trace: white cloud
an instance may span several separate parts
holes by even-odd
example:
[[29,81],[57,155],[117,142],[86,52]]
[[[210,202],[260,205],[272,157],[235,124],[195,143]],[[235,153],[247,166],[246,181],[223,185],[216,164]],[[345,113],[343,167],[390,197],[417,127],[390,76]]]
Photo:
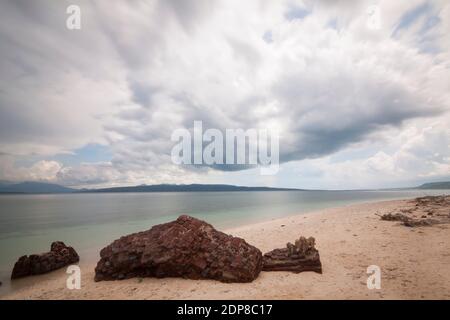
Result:
[[[15,171],[28,170],[14,162],[37,154],[43,158],[73,150],[89,143],[108,144],[113,156],[110,162],[61,165],[54,180],[72,185],[242,180],[234,173],[224,174],[207,169],[193,171],[172,165],[170,161],[171,133],[175,128],[192,126],[194,120],[203,120],[205,126],[217,128],[263,128],[276,124],[281,130],[281,162],[294,161],[299,170],[310,177],[311,184],[351,185],[348,179],[358,174],[361,186],[378,184],[378,179],[405,179],[404,175],[413,172],[414,178],[443,176],[448,168],[448,155],[438,138],[450,134],[440,126],[424,129],[431,119],[445,119],[450,103],[449,45],[448,41],[450,4],[444,1],[431,1],[426,12],[411,20],[410,25],[393,34],[407,13],[422,5],[422,1],[395,2],[391,1],[335,1],[270,1],[158,1],[95,3],[79,1],[83,16],[81,33],[66,31],[64,22],[66,2],[49,2],[40,6],[19,1],[1,4],[0,25],[2,84],[0,88],[0,150],[13,156],[1,158],[3,177],[19,176]],[[334,153],[344,153],[359,144],[369,145],[368,157],[361,160],[346,159],[337,164],[328,162]],[[374,4],[379,6],[381,22],[378,30],[367,29],[367,7]],[[247,171],[245,182],[273,183]],[[281,184],[290,180],[281,174],[276,183]],[[397,139],[416,132],[402,144]],[[396,132],[396,137],[386,137],[388,132]],[[383,146],[374,141],[386,140]],[[387,146],[397,146],[395,152]]]
[[8,156],[4,155],[0,157],[0,172],[2,179],[14,181],[39,181],[56,182],[56,176],[62,168],[61,164],[55,161],[50,161],[42,160],[35,163],[30,166],[24,166],[18,167],[14,165],[14,159]]

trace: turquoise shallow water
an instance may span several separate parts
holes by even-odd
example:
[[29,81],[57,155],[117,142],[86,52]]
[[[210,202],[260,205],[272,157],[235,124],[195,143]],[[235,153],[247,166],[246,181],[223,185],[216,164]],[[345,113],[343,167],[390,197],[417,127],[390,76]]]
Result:
[[4,284],[0,289],[0,294],[9,289],[9,277],[14,263],[20,255],[48,251],[52,241],[60,240],[74,247],[84,261],[97,259],[99,249],[123,235],[147,229],[156,224],[173,220],[181,214],[187,214],[203,219],[221,229],[332,207],[340,206],[354,203],[409,198],[426,195],[449,194],[450,190],[407,190],[403,191],[300,191],[278,192],[203,192],[181,193],[126,193],[92,194],[24,195],[0,195],[0,279]]

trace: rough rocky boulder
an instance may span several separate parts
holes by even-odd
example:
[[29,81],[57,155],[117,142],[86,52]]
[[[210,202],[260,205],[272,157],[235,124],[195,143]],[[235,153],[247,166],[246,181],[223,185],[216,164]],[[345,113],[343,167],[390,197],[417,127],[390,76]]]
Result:
[[49,272],[77,262],[79,261],[79,257],[76,251],[71,247],[66,246],[63,242],[58,241],[51,244],[51,250],[48,252],[40,254],[33,254],[29,256],[21,256],[15,264],[11,275],[11,279],[14,279],[27,276],[41,274]]
[[225,282],[250,282],[258,276],[262,268],[262,254],[260,250],[246,243],[243,239],[231,236],[216,230],[208,223],[186,215],[182,215],[176,220],[168,223],[157,225],[146,231],[128,235],[120,238],[101,250],[100,254],[101,258],[95,269],[95,281],[121,279],[136,277],[182,277],[192,279],[213,279]]
[[307,239],[305,237],[301,237],[295,241],[295,244],[287,243],[286,248],[279,249],[275,249],[263,255],[263,271],[291,271],[297,273],[305,271],[314,271],[322,274],[322,267],[318,250],[315,247],[315,239],[311,237]]

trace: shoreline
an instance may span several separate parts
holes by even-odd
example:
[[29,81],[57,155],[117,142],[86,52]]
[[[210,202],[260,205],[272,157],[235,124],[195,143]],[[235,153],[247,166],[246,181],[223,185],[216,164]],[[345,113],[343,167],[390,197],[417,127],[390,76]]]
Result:
[[[16,280],[12,286],[12,292],[1,295],[0,299],[450,299],[450,253],[450,238],[449,225],[440,225],[416,228],[409,228],[390,221],[381,221],[378,215],[408,207],[411,199],[361,203],[324,209],[221,230],[226,233],[243,238],[249,243],[257,247],[264,253],[275,248],[283,247],[300,236],[312,236],[316,238],[316,245],[321,257],[324,273],[305,272],[297,274],[286,272],[262,272],[256,280],[251,283],[238,283],[228,284],[210,280],[191,280],[176,278],[167,278],[161,279],[151,278],[93,282],[95,263],[80,261],[82,275],[81,290],[70,290],[66,288],[65,283],[68,276],[65,272],[65,268],[43,275]],[[368,290],[366,282],[368,276],[366,272],[369,265],[378,265],[381,269],[381,290]]]

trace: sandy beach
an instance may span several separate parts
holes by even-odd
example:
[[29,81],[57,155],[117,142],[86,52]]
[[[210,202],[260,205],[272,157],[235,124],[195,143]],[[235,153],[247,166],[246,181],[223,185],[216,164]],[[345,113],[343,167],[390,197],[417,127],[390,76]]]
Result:
[[[224,232],[243,238],[249,243],[259,248],[263,253],[276,248],[285,247],[287,242],[292,242],[300,236],[315,236],[323,267],[323,274],[305,272],[297,274],[286,272],[262,272],[256,280],[251,283],[228,284],[209,280],[191,280],[175,278],[158,279],[154,278],[137,278],[119,281],[94,282],[94,274],[95,262],[84,262],[81,256],[82,281],[80,290],[70,290],[66,288],[66,280],[68,276],[63,269],[44,275],[15,280],[13,292],[0,297],[0,299],[450,299],[450,224],[442,224],[411,228],[394,221],[382,221],[378,215],[410,209],[414,205],[410,199],[361,204],[317,211],[227,230]],[[378,265],[381,269],[381,289],[368,290],[366,282],[368,276],[367,269],[368,265]]]

